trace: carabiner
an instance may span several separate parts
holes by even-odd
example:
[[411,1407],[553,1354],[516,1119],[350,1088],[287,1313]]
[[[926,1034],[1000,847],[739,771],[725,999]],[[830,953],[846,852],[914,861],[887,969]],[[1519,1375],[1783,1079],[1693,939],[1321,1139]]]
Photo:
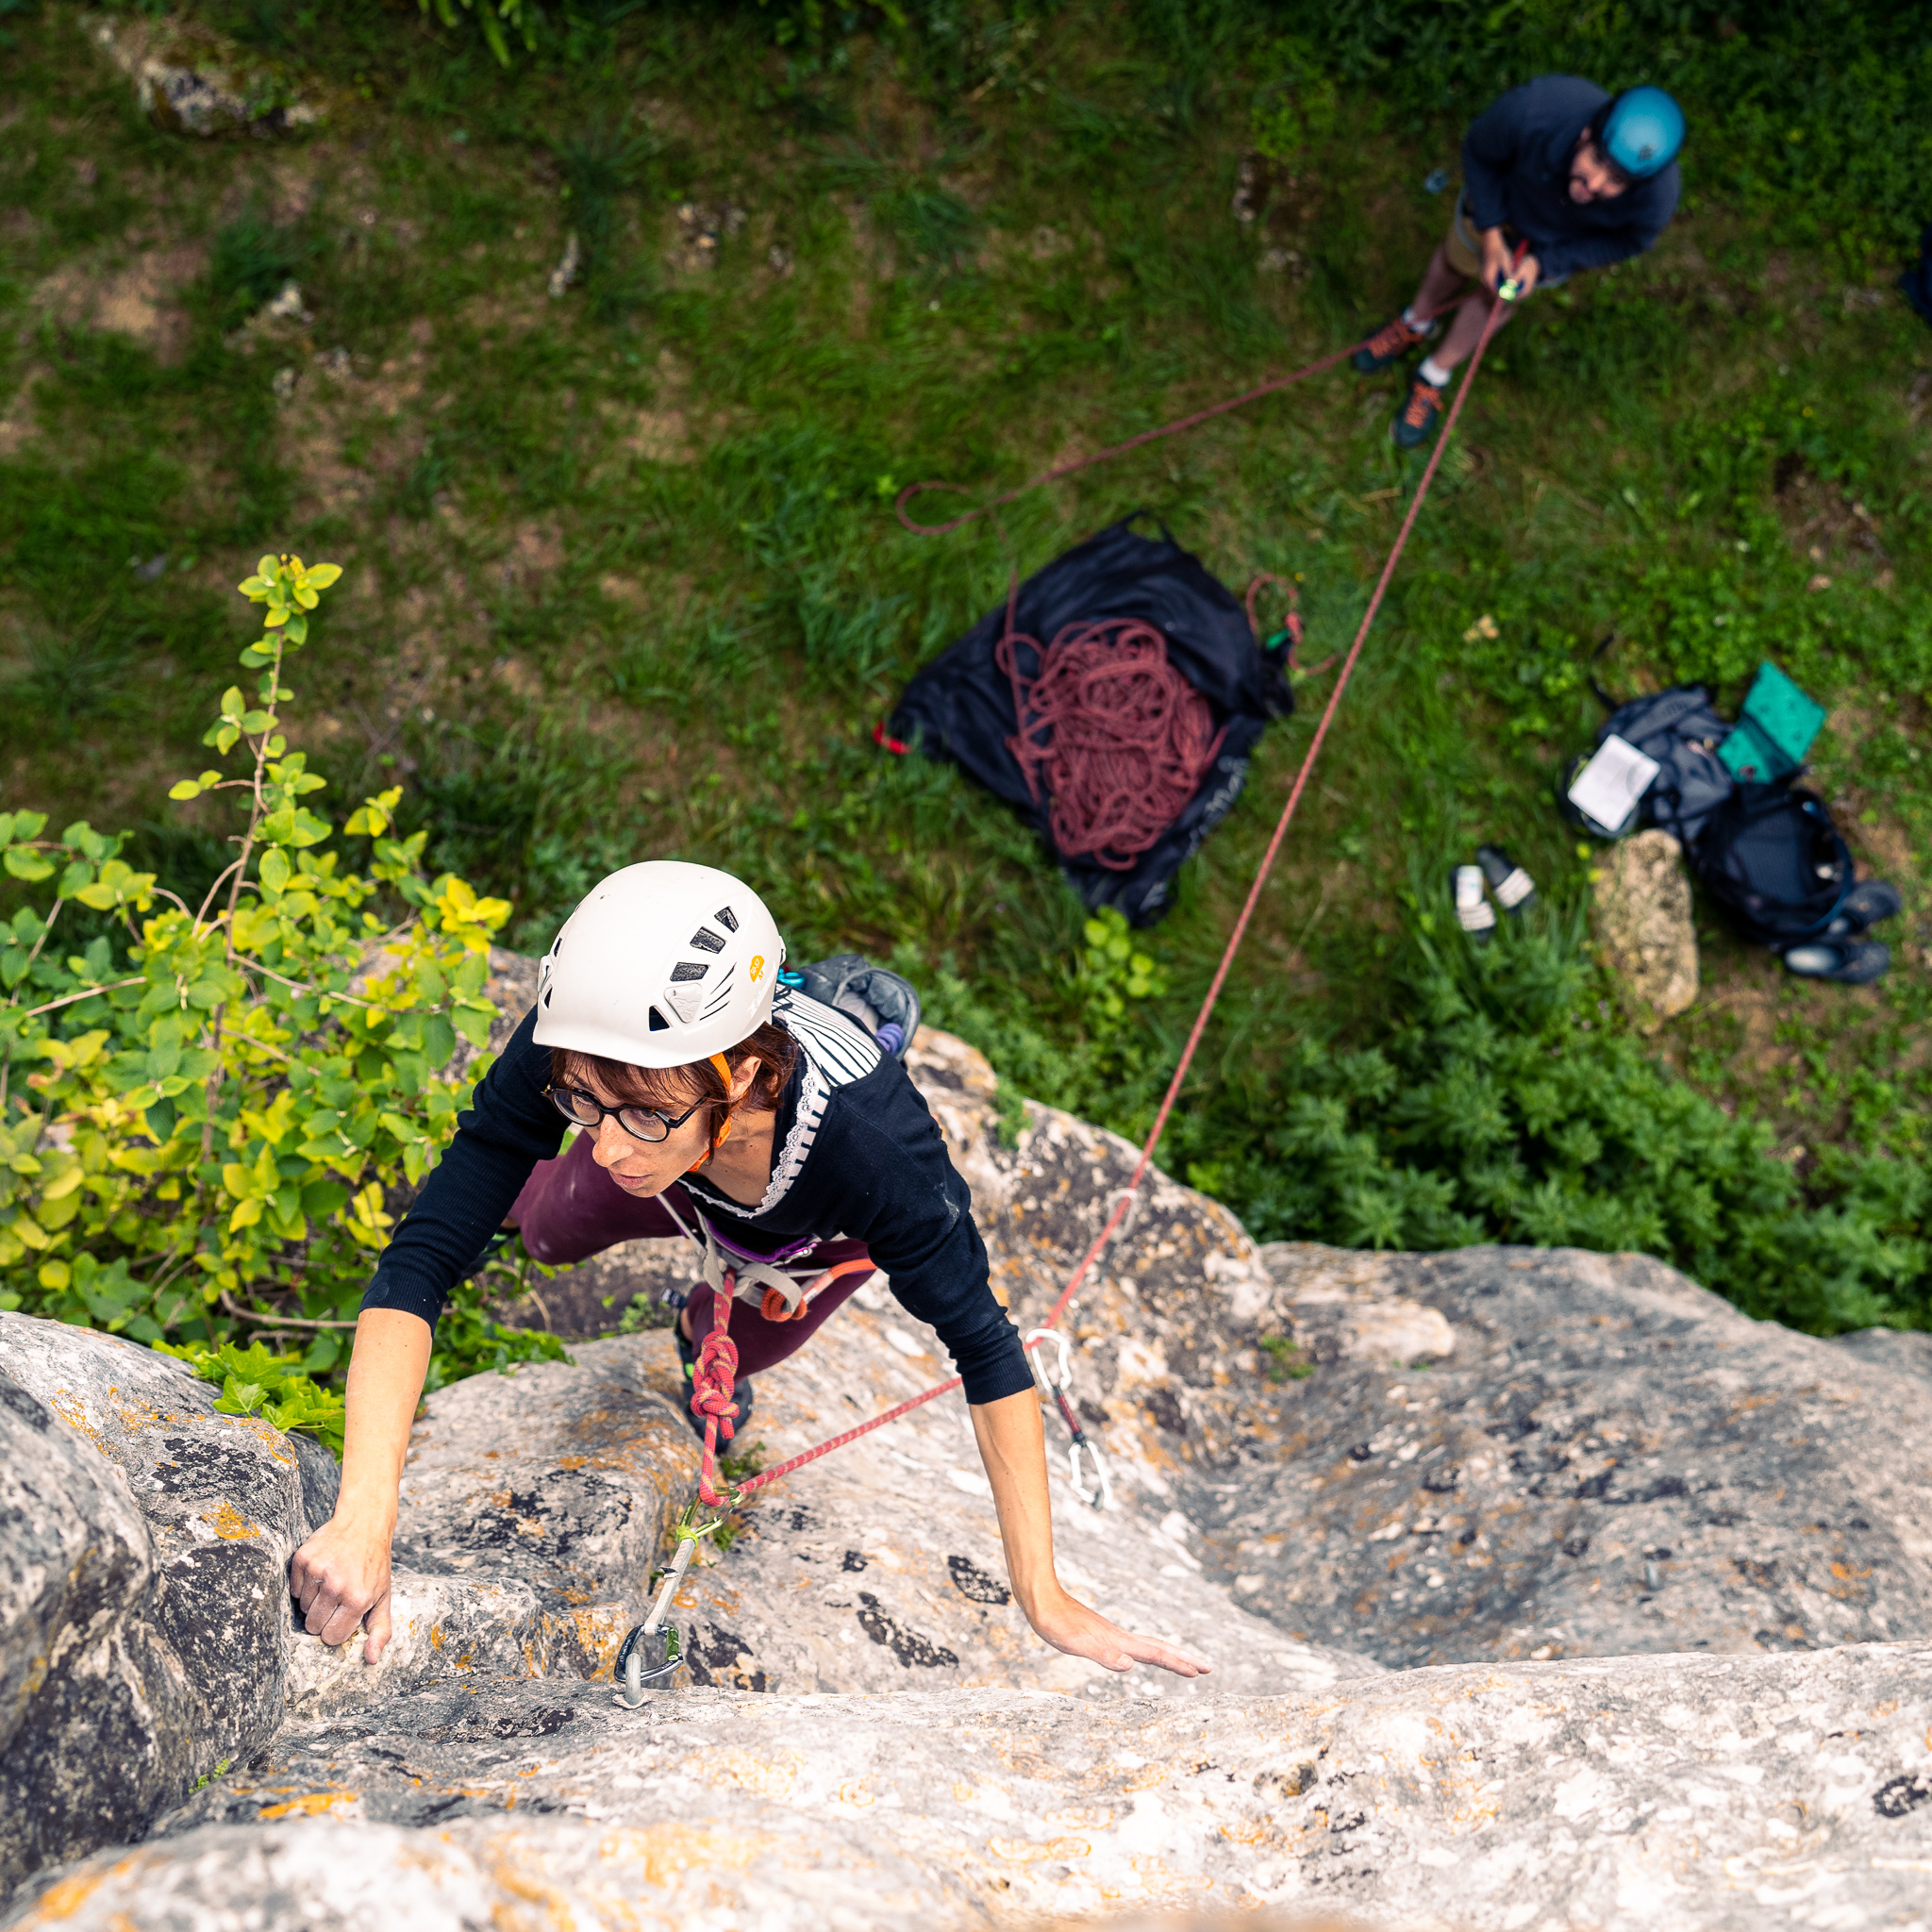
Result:
[[[1069,1476],[1072,1489],[1079,1500],[1100,1509],[1112,1508],[1113,1503],[1109,1472],[1097,1447],[1088,1437],[1070,1400],[1071,1353],[1069,1339],[1062,1330],[1039,1327],[1024,1338],[1029,1363],[1039,1389],[1058,1408],[1072,1439],[1069,1448]],[[1051,1340],[1058,1348],[1058,1380],[1057,1384],[1043,1368],[1036,1342]],[[1082,1480],[1080,1459],[1083,1450],[1091,1463],[1096,1485],[1091,1491]]]

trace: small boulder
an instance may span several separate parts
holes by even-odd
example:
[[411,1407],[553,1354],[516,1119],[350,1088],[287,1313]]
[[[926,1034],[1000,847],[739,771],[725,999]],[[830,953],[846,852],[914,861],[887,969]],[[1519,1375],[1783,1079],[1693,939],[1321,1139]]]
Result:
[[1649,828],[1611,846],[1601,858],[1593,874],[1597,935],[1606,962],[1622,982],[1640,1025],[1646,1033],[1692,1005],[1697,995],[1698,959],[1690,882],[1681,862],[1681,847],[1674,836]]
[[324,116],[312,103],[299,98],[291,76],[275,63],[256,56],[190,19],[152,18],[97,18],[92,25],[94,39],[113,64],[133,82],[141,110],[163,130],[202,139],[241,132],[259,136],[287,134],[319,125]]

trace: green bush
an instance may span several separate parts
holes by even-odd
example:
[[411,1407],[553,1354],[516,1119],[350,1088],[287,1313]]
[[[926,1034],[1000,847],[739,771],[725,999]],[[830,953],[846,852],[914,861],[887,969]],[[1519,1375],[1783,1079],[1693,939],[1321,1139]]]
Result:
[[[1487,1241],[1655,1254],[1754,1314],[1823,1334],[1872,1324],[1924,1325],[1932,1316],[1932,1251],[1924,1234],[1932,1190],[1919,1162],[1840,1151],[1820,1180],[1829,1198],[1810,1203],[1762,1125],[1699,1096],[1619,1024],[1608,985],[1589,956],[1581,920],[1547,912],[1474,950],[1443,917],[1415,909],[1387,1005],[1362,1042],[1305,1038],[1270,1062],[1228,1043],[1228,1020],[1218,1021],[1161,1153],[1162,1164],[1233,1207],[1257,1240],[1295,1239],[1381,1249],[1441,1250]],[[1001,1012],[991,995],[941,974],[929,1005],[932,1017],[979,1044],[1001,1074],[1041,1099],[1143,1137],[1178,1046],[1175,1013],[1130,1000],[1132,982],[1088,1001],[1072,1048],[1048,1014]],[[1125,938],[1096,922],[1079,973],[1131,973],[1108,949]]]
[[[0,859],[24,898],[0,932],[0,1306],[185,1347],[308,1415],[306,1378],[334,1369],[373,1260],[387,1240],[400,1193],[427,1174],[484,1059],[457,1060],[458,1042],[484,1049],[495,1010],[483,993],[491,938],[510,909],[449,874],[427,878],[418,863],[426,836],[389,837],[399,791],[366,799],[341,829],[371,843],[367,874],[350,870],[308,801],[325,786],[285,737],[283,670],[338,568],[267,556],[241,590],[264,609],[265,634],[241,655],[255,690],[226,689],[204,741],[239,770],[214,765],[173,786],[170,797],[233,812],[232,858],[194,905],[119,856],[128,838],[76,823],[51,839],[42,813],[0,812]],[[432,1380],[561,1351],[554,1337],[507,1332],[479,1312],[471,1291],[442,1324]],[[311,1339],[291,1382],[288,1358],[226,1352],[249,1331]]]

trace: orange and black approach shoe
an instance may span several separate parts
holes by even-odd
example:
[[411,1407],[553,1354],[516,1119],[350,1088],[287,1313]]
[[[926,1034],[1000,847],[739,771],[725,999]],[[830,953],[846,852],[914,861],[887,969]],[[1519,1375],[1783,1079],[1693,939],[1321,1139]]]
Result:
[[1397,446],[1406,450],[1417,447],[1428,440],[1435,430],[1442,413],[1444,391],[1418,375],[1413,381],[1408,399],[1391,425],[1392,438]]
[[1351,366],[1358,373],[1366,375],[1377,373],[1387,368],[1414,347],[1423,342],[1433,330],[1418,328],[1399,314],[1374,334],[1351,358]]

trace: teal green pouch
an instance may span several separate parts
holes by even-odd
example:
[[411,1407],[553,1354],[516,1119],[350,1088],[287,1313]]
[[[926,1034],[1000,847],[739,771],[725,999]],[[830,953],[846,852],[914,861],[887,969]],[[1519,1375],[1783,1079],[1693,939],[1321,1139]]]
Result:
[[1801,767],[1827,713],[1773,663],[1762,663],[1736,724],[1718,750],[1720,760],[1743,783],[1774,783],[1792,774]]

